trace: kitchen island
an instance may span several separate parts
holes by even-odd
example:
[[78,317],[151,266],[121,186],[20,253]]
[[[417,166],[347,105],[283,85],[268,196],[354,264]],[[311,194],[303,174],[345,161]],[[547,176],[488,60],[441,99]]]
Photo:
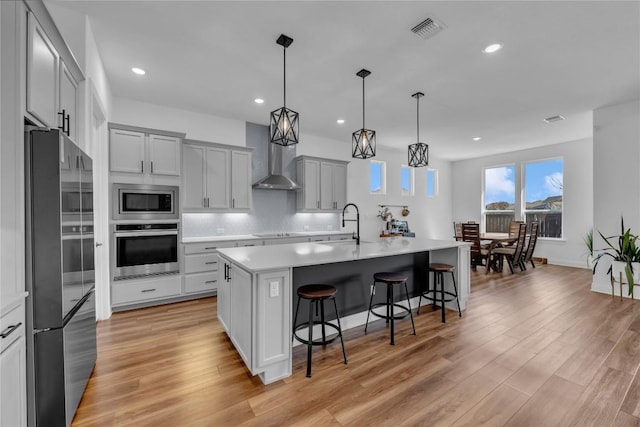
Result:
[[[291,375],[292,321],[295,289],[310,282],[332,284],[338,288],[337,301],[344,330],[365,323],[373,274],[379,271],[399,271],[408,275],[409,295],[415,298],[427,285],[426,265],[430,262],[441,262],[457,265],[456,276],[461,309],[465,308],[469,292],[469,244],[463,242],[397,237],[356,245],[354,241],[285,244],[272,247],[223,248],[218,250],[219,267],[218,292],[218,318],[251,373],[259,376],[265,385]],[[301,306],[300,318],[306,317]]]

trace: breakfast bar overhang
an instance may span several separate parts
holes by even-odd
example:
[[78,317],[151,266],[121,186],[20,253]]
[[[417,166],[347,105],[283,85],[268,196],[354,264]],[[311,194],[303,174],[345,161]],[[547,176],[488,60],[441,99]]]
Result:
[[311,283],[326,283],[338,287],[337,301],[344,329],[364,325],[373,276],[377,271],[396,271],[408,274],[409,297],[417,297],[428,281],[426,268],[430,261],[455,265],[460,307],[464,310],[470,291],[470,244],[463,242],[398,237],[382,239],[375,242],[335,241],[316,243],[301,243],[273,246],[230,248],[218,249],[219,270],[217,303],[219,320],[250,372],[267,384],[291,375],[293,296],[297,287]]

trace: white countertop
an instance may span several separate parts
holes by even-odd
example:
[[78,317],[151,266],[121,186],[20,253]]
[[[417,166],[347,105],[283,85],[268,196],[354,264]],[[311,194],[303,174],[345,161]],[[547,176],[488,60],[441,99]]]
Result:
[[211,242],[228,241],[243,240],[266,239],[274,239],[296,237],[326,236],[352,234],[353,233],[346,231],[305,231],[303,232],[271,233],[267,233],[263,235],[254,235],[250,234],[244,235],[218,235],[210,236],[190,237],[182,238],[182,243],[192,243]]
[[469,246],[469,243],[456,241],[398,237],[380,239],[374,242],[363,242],[358,246],[352,241],[338,241],[286,244],[275,246],[262,246],[218,249],[218,253],[247,270],[252,272],[295,267],[343,262],[436,250]]

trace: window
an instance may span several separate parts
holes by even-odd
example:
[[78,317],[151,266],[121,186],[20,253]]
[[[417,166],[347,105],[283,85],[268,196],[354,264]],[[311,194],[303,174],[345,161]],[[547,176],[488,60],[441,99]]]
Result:
[[553,159],[549,160],[528,162],[524,164],[524,206],[523,210],[525,221],[529,223],[536,220],[539,224],[539,237],[556,238],[562,238],[563,186],[563,159]]
[[483,214],[485,232],[496,232],[505,233],[509,232],[509,225],[511,221],[515,219],[515,165],[507,165],[505,166],[486,168],[484,171],[484,209]]
[[427,173],[426,177],[427,181],[427,197],[434,197],[438,195],[438,171],[435,169],[427,169]]
[[414,196],[414,169],[411,167],[402,165],[401,168],[401,195],[406,196]]
[[370,160],[370,194],[386,194],[386,163],[381,161]]

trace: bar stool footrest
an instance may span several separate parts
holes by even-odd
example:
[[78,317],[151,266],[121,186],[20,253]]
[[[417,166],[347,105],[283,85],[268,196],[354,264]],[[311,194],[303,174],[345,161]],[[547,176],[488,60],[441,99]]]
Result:
[[[409,308],[403,305],[394,302],[393,306],[399,308],[405,312],[398,314],[394,313],[393,319],[395,320],[399,319],[403,319],[411,314]],[[384,303],[377,303],[372,305],[370,310],[371,314],[380,318],[385,319],[391,319],[391,316],[387,316],[386,314],[380,314],[375,312],[374,309],[382,307],[387,307],[388,304]]]
[[[310,343],[313,345],[326,345],[331,343],[341,336],[341,332],[337,325],[329,322],[315,321],[314,319],[313,324],[316,325],[324,325],[331,328],[337,332],[337,335],[328,339],[324,340],[320,339],[318,340],[314,340]],[[294,329],[294,337],[300,342],[306,345],[310,344],[309,343],[308,339],[303,339],[297,334],[298,330],[308,327],[308,322],[296,326]]]
[[[442,300],[443,299],[435,297],[428,296],[426,295],[435,292],[433,291],[429,291],[422,294],[422,298],[432,301],[437,302],[441,302]],[[452,297],[448,299],[446,298],[443,300],[446,302],[451,302],[456,300],[457,298],[456,294],[453,293],[448,291],[444,291],[444,294]],[[440,291],[434,291],[438,294],[440,294]]]

